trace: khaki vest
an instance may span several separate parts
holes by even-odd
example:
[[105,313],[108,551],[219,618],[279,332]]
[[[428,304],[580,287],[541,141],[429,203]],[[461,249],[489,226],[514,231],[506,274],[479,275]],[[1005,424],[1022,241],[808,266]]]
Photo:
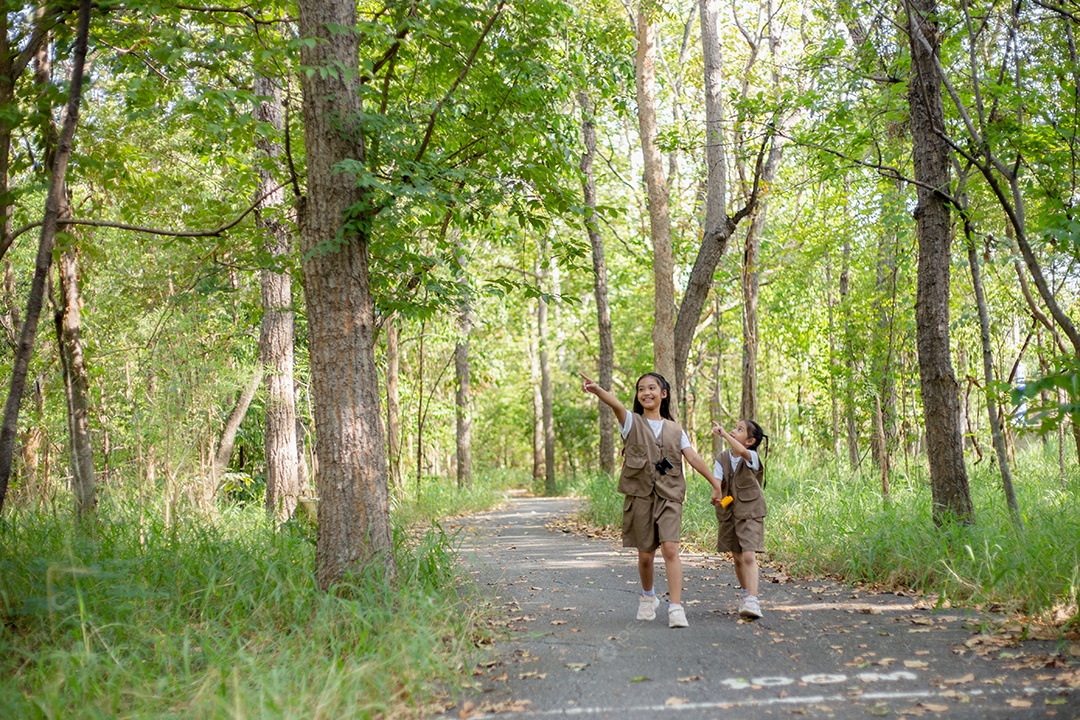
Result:
[[[631,427],[624,443],[623,454],[624,460],[617,491],[626,495],[638,497],[648,497],[655,491],[658,496],[670,501],[681,503],[685,501],[686,485],[683,469],[681,445],[682,431],[679,424],[665,419],[659,440],[655,437],[647,419],[635,412]],[[665,456],[673,467],[661,475],[655,466]]]
[[765,498],[762,489],[762,481],[764,465],[759,456],[760,469],[755,471],[750,468],[748,462],[744,459],[740,462],[737,472],[732,470],[732,456],[730,450],[723,452],[716,460],[723,471],[722,490],[725,495],[731,495],[735,500],[725,510],[717,506],[717,516],[722,519],[728,514],[740,519],[765,517],[767,513]]

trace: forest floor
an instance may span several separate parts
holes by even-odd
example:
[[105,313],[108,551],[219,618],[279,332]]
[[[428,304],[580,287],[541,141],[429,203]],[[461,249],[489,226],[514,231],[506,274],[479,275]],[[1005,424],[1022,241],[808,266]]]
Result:
[[[639,589],[635,550],[620,547],[619,540],[582,533],[571,520],[578,501],[564,498],[513,498],[502,509],[456,521],[461,555],[483,598],[495,606],[499,619],[493,651],[473,672],[473,682],[460,690],[446,712],[467,719],[510,713],[519,718],[573,716],[631,720],[668,717],[674,719],[796,717],[819,718],[1042,718],[1080,720],[1080,643],[1066,639],[1030,639],[1039,633],[1011,618],[956,608],[937,608],[929,599],[857,588],[826,579],[788,578],[780,569],[763,568],[760,594],[764,617],[750,622],[737,616],[737,584],[728,556],[683,554],[683,600],[690,628],[669,629],[665,596],[653,621],[636,621]],[[657,594],[667,591],[662,561],[657,554]]]

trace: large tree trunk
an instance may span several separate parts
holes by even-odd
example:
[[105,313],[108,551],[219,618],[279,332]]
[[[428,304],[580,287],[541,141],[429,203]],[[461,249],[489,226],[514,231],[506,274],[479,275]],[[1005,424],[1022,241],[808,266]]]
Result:
[[78,120],[92,4],[89,0],[80,0],[76,34],[73,48],[68,100],[64,112],[47,194],[34,273],[25,316],[13,365],[0,435],[0,510],[1,512],[12,470],[19,411],[44,298],[46,282],[50,271],[52,255],[65,189],[66,170],[71,154],[74,135]]
[[675,340],[675,319],[674,260],[671,237],[668,190],[662,154],[657,146],[656,87],[656,43],[655,32],[643,0],[638,4],[636,27],[637,45],[635,70],[640,140],[643,152],[644,176],[648,199],[651,238],[653,243],[654,311],[652,336],[653,342],[654,370],[668,379],[671,384],[670,405],[673,415],[678,416],[678,400],[675,385],[676,374],[674,350]]
[[[614,368],[614,349],[608,295],[607,274],[603,243],[596,212],[596,186],[593,166],[596,153],[596,130],[593,118],[593,111],[588,94],[585,90],[578,90],[577,99],[582,111],[582,129],[585,148],[580,162],[586,216],[585,221],[592,251],[594,275],[594,292],[596,303],[599,352],[599,366],[598,381],[601,387],[612,388]],[[599,403],[599,428],[600,432],[599,457],[601,471],[611,476],[615,471],[615,414],[605,403]]]
[[[266,511],[281,520],[287,519],[295,511],[301,492],[299,469],[300,460],[296,432],[296,402],[294,384],[294,320],[291,275],[276,268],[264,268],[261,273],[261,291],[263,314],[260,331],[260,355],[265,374],[267,394],[265,408],[264,457],[266,469]],[[260,168],[256,221],[263,233],[264,247],[273,262],[286,264],[291,251],[288,226],[279,218],[284,204],[284,193],[268,170]],[[269,77],[255,75],[255,95],[268,99],[259,102],[255,110],[256,121],[269,124],[277,133],[283,130],[283,109],[280,89]],[[261,136],[256,141],[257,150],[268,160],[277,160],[282,152],[281,144]]]
[[352,174],[335,169],[342,161],[365,162],[364,142],[345,128],[352,127],[362,109],[357,77],[358,35],[347,30],[357,24],[357,4],[340,0],[301,0],[299,7],[299,37],[313,42],[301,45],[300,64],[310,68],[345,71],[302,73],[303,105],[307,167],[307,189],[299,213],[315,425],[319,499],[316,574],[318,586],[325,590],[359,567],[379,565],[391,576],[395,568],[389,510],[385,449],[381,430],[377,374],[374,358],[374,310],[369,277],[369,240],[361,226],[368,225],[355,215],[365,196]]
[[458,262],[459,272],[458,283],[462,296],[458,319],[459,338],[455,346],[455,370],[457,379],[456,398],[456,444],[457,480],[459,488],[470,487],[472,482],[470,391],[469,341],[472,327],[472,316],[470,290],[465,270],[466,259],[464,245],[459,240],[458,249]]
[[974,522],[974,514],[964,462],[958,389],[950,357],[949,318],[951,224],[948,204],[931,188],[947,188],[950,176],[949,147],[940,134],[944,131],[944,115],[941,91],[942,82],[936,60],[940,50],[940,36],[935,15],[935,0],[907,0],[908,28],[912,58],[912,73],[909,95],[915,178],[918,182],[916,216],[919,251],[917,278],[916,328],[920,375],[935,523],[940,523],[951,517],[963,522]]

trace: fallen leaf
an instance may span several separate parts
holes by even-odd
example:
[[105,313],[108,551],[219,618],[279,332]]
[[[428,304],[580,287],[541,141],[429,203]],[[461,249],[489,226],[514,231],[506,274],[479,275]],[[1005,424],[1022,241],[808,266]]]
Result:
[[923,669],[928,667],[928,663],[924,661],[912,660],[906,660],[902,662],[906,668],[913,669]]
[[897,659],[888,657],[886,658],[882,658],[874,663],[875,664],[883,667],[887,667],[893,663],[895,663]]
[[573,671],[580,671],[587,667],[589,663],[567,663],[565,666]]
[[466,701],[459,712],[459,717],[463,718],[467,718],[475,707],[474,703],[470,701]]
[[696,675],[694,676],[684,677],[676,679],[679,682],[691,682],[698,681],[702,680],[702,676]]
[[533,678],[542,680],[546,678],[546,673],[540,673],[536,671],[529,671],[524,673],[519,674],[519,679]]
[[1015,698],[1007,698],[1006,703],[1011,707],[1020,709],[1033,707],[1031,701]]
[[685,698],[673,697],[669,697],[665,702],[665,706],[676,706],[685,704],[689,701]]
[[919,702],[918,706],[932,712],[944,712],[950,709],[948,705],[938,704],[923,702]]
[[974,681],[975,677],[973,673],[966,674],[968,675],[957,678],[943,680],[942,683],[948,686],[969,683]]
[[1045,705],[1064,705],[1067,701],[1065,697],[1059,697],[1049,697],[1044,700]]
[[550,622],[551,625],[565,625],[567,621],[561,620],[555,620]]
[[631,679],[630,682],[642,682],[651,681],[652,679],[646,676],[638,676]]

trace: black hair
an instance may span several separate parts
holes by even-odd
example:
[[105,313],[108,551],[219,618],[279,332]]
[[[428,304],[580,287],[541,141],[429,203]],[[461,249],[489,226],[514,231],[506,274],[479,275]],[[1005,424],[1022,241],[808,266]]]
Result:
[[[764,460],[768,457],[769,443],[769,437],[764,432],[761,426],[755,420],[746,419],[748,438],[753,439],[755,442],[751,449],[753,449],[761,453],[762,477],[762,487],[764,490],[765,484],[765,467]],[[764,442],[764,449],[760,448]]]
[[665,394],[661,401],[659,412],[662,418],[673,421],[675,420],[670,411],[670,386],[667,380],[661,374],[654,372],[649,372],[640,376],[635,383],[634,390],[634,395],[633,412],[640,415],[644,413],[644,409],[637,397],[637,388],[642,379],[650,376],[656,378]]

